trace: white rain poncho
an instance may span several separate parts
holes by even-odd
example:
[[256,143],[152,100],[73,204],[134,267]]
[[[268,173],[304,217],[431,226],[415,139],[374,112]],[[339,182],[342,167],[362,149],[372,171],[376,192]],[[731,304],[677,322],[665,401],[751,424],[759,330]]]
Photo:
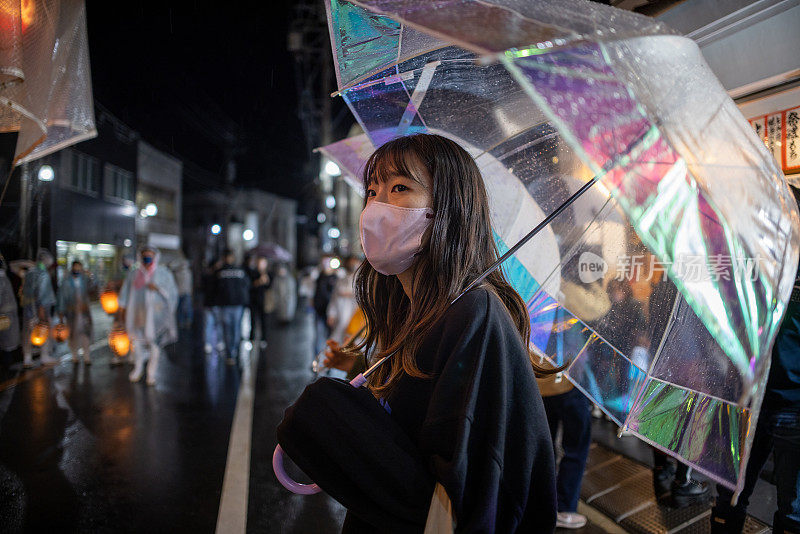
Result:
[[20,344],[20,329],[16,299],[14,295],[13,289],[4,267],[0,269],[0,350],[9,351],[16,349]]
[[49,311],[50,307],[56,304],[56,299],[48,271],[39,264],[26,273],[23,285],[22,294],[22,300],[23,314],[25,321],[29,321],[37,317],[38,308],[42,307]]
[[92,332],[92,320],[89,308],[89,298],[86,276],[82,275],[76,278],[68,276],[62,283],[58,293],[58,304],[57,308],[59,313],[64,315],[70,328],[70,339],[76,339],[82,336],[87,336],[91,340]]
[[[162,347],[177,341],[176,311],[178,294],[174,276],[168,268],[158,264],[160,254],[152,248],[147,248],[156,252],[156,258],[149,268],[140,263],[128,275],[120,291],[120,306],[125,309],[125,327],[130,336],[135,339],[143,339]],[[148,290],[147,285],[151,282],[158,286],[158,291]]]

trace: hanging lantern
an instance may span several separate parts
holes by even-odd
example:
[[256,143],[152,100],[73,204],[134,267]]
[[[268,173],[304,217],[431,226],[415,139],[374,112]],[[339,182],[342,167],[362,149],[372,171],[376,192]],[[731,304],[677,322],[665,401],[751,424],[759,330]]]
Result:
[[100,299],[101,305],[104,311],[108,314],[114,314],[119,310],[119,304],[118,295],[115,291],[111,290],[106,290],[100,295]]
[[70,329],[65,323],[60,323],[54,327],[53,334],[54,339],[58,342],[62,342],[66,341],[69,337],[70,333]]
[[113,328],[108,337],[109,346],[111,349],[117,356],[122,357],[126,356],[130,350],[130,338],[123,328]]
[[49,336],[49,324],[42,322],[38,322],[33,328],[31,332],[31,338],[30,338],[32,345],[39,347],[43,346],[46,342]]

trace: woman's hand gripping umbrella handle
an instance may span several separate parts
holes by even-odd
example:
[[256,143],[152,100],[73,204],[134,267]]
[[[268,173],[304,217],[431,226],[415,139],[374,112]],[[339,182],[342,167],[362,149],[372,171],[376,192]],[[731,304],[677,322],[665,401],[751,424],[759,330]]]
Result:
[[[305,484],[294,481],[286,472],[284,466],[284,460],[285,454],[281,446],[277,445],[273,454],[272,462],[273,470],[279,482],[287,489],[295,494],[308,495],[319,493],[322,489],[316,484]],[[366,377],[388,358],[387,356],[375,364],[368,370],[355,377],[349,384],[356,388],[361,387],[366,381]],[[365,327],[363,327],[344,344],[349,344],[354,339],[363,334]]]

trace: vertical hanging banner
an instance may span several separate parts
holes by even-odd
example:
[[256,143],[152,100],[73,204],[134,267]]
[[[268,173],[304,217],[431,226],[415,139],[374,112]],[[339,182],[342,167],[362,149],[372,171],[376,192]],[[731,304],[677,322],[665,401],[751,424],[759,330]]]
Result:
[[800,106],[784,111],[784,127],[785,135],[783,145],[785,157],[784,162],[784,170],[788,172],[791,171],[800,171]]
[[793,173],[800,172],[800,106],[749,119],[749,122],[757,134],[764,142],[768,149],[785,173]]

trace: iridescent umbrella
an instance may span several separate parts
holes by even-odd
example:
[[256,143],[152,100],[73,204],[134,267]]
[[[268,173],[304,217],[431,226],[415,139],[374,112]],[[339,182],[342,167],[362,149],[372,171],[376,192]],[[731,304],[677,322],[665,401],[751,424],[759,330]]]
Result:
[[[532,325],[532,347],[554,364],[570,363],[565,375],[621,427],[731,488],[741,485],[769,364],[769,353],[795,278],[800,230],[796,206],[779,168],[707,67],[695,43],[647,17],[582,0],[437,0],[330,0],[327,7],[340,92],[374,146],[401,135],[424,131],[449,136],[470,151],[483,170],[491,196],[509,190],[513,209],[493,213],[499,248],[504,251],[528,230],[509,232],[501,217],[531,209],[525,224],[531,227],[571,199],[549,225],[559,250],[544,254],[548,233],[539,233],[503,266],[528,303]],[[525,251],[538,262],[532,267],[524,258]],[[326,153],[343,163],[331,146]]]

